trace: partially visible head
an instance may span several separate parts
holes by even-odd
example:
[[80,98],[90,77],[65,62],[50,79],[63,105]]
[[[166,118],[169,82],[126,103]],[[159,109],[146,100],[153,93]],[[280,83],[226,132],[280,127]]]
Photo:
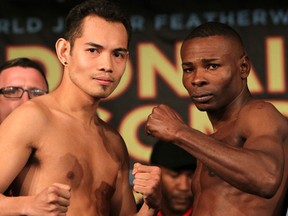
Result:
[[[3,63],[0,67],[0,123],[15,109],[22,104],[28,100],[34,97],[42,95],[48,92],[49,88],[47,80],[45,74],[45,72],[41,65],[34,61],[30,59],[26,58],[17,58],[15,59],[9,60]],[[27,91],[23,92],[23,89],[30,91],[28,95]]]
[[83,30],[83,21],[86,17],[91,16],[97,16],[111,22],[118,22],[123,24],[127,32],[128,38],[128,45],[131,38],[131,26],[129,18],[121,9],[119,6],[111,1],[105,0],[87,0],[79,4],[72,8],[66,18],[65,25],[65,39],[69,41],[71,45],[71,49],[72,51],[75,39],[81,37]]
[[162,194],[163,195],[161,208],[164,214],[170,215],[171,214],[175,215],[177,214],[181,215],[185,213],[188,209],[192,207],[193,199],[192,188],[191,190],[192,183],[192,179],[194,172],[196,168],[196,159],[190,154],[181,148],[175,145],[170,142],[160,140],[156,142],[153,148],[150,160],[151,164],[161,167]]

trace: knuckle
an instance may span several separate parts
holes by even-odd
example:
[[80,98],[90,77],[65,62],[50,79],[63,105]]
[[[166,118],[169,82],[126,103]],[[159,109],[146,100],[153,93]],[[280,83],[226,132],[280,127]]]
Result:
[[50,193],[54,193],[58,190],[57,189],[56,187],[52,185],[53,186],[49,186],[47,190],[49,194]]
[[57,201],[58,201],[58,197],[55,193],[51,193],[50,195],[49,193],[48,200],[49,203],[53,203]]
[[49,211],[52,215],[57,213],[55,211],[57,210],[57,206],[54,204],[50,204],[49,207]]

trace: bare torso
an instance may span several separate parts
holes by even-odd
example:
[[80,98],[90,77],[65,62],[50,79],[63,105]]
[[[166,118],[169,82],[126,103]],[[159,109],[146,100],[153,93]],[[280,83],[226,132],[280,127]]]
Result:
[[[196,194],[193,211],[193,216],[221,216],[225,215],[234,216],[278,216],[281,208],[277,203],[280,204],[287,187],[287,179],[288,171],[287,162],[285,162],[284,169],[284,173],[281,184],[276,194],[271,198],[265,198],[249,193],[247,193],[230,184],[225,180],[221,178],[201,162],[200,161],[193,178],[193,186],[192,186],[195,196]],[[224,125],[215,133],[211,135],[211,136],[228,144],[239,147],[244,148],[245,140],[242,136],[242,132],[236,119]],[[286,136],[286,143],[284,144],[286,159],[288,156],[288,140]],[[241,161],[239,161],[240,165]]]
[[95,121],[97,124],[86,125],[78,119],[55,108],[50,108],[43,111],[49,120],[44,130],[39,131],[36,127],[34,132],[39,133],[36,147],[33,151],[27,164],[12,184],[12,190],[14,195],[34,195],[40,192],[46,187],[56,182],[71,185],[71,197],[67,215],[72,216],[84,215],[88,216],[109,215],[111,208],[111,200],[115,190],[117,177],[121,169],[121,163],[118,153],[114,146],[123,146],[117,134],[95,116]]

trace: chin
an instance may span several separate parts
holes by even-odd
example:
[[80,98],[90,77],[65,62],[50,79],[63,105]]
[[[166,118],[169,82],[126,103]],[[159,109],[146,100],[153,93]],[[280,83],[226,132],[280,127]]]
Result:
[[199,105],[195,104],[196,107],[199,111],[204,112],[211,110],[208,108],[210,107],[208,107],[204,105]]
[[109,95],[105,95],[101,94],[102,95],[96,95],[94,96],[95,98],[104,99],[108,98]]
[[104,99],[108,97],[109,95],[110,97],[111,92],[103,91],[99,92],[96,92],[92,93],[92,96],[95,98]]
[[173,201],[175,202],[171,203],[171,207],[173,208],[175,212],[184,213],[192,206],[192,203],[190,202],[181,202]]
[[200,104],[194,103],[197,109],[202,112],[213,112],[218,109],[220,108],[218,107],[216,107],[210,104]]
[[186,207],[184,207],[177,206],[173,208],[175,213],[179,214],[183,214],[187,212],[185,211],[188,211],[189,208],[185,206]]

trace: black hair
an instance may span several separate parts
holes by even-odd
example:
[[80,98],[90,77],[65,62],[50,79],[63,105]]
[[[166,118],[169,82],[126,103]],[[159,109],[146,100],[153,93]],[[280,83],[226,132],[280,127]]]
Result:
[[105,19],[105,20],[113,22],[119,22],[123,24],[127,32],[128,36],[128,46],[131,38],[132,30],[130,21],[128,17],[121,9],[116,3],[106,0],[87,0],[73,7],[68,14],[65,21],[65,39],[69,41],[72,47],[73,47],[75,39],[81,36],[82,32],[82,27],[84,18],[90,15],[95,15]]
[[154,144],[153,149],[150,158],[150,163],[157,166],[162,166],[168,169],[176,171],[186,170],[190,170],[195,171],[197,163],[197,161],[195,157],[180,147],[173,143],[162,140],[159,140]]
[[218,22],[207,22],[195,28],[188,34],[184,40],[184,41],[189,40],[195,38],[202,38],[212,36],[217,36],[217,35],[221,36],[225,36],[230,37],[234,39],[239,42],[239,43],[242,47],[244,50],[244,44],[241,37],[237,31],[230,26],[226,24]]

